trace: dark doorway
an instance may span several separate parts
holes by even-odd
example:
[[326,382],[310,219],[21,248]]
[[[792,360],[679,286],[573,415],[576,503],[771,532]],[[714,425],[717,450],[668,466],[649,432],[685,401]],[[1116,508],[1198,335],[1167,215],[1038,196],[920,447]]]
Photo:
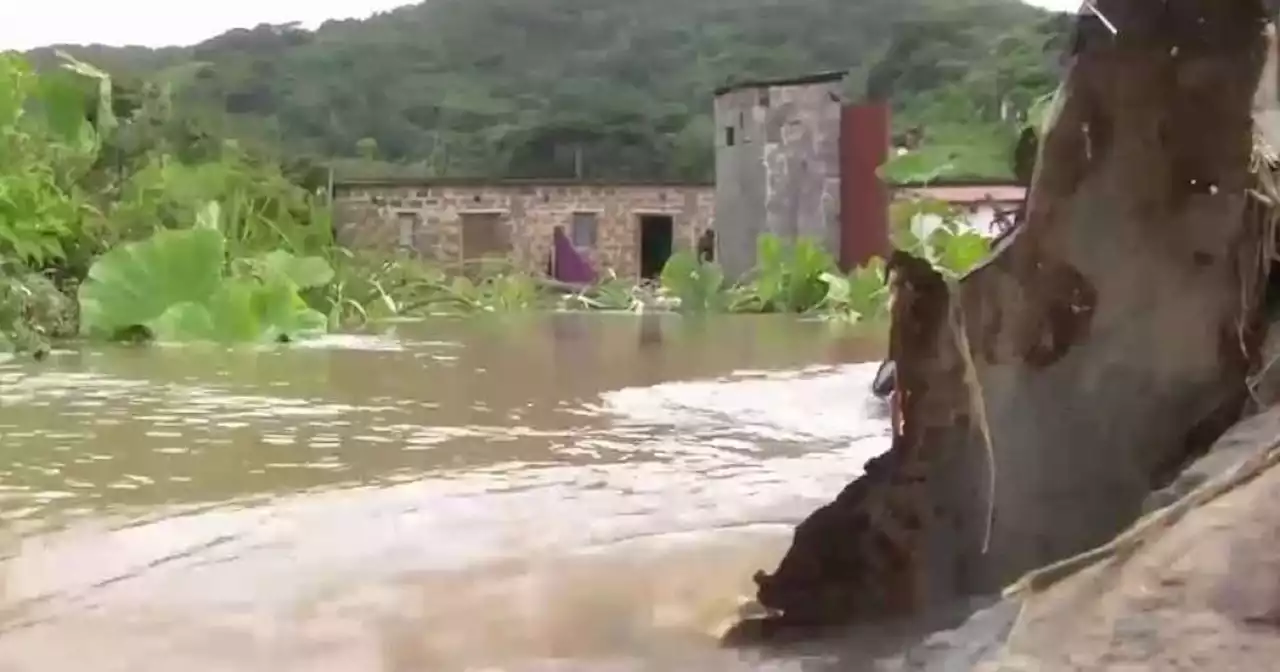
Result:
[[642,279],[651,280],[659,277],[673,250],[674,228],[673,218],[668,215],[640,215],[639,222],[640,273]]

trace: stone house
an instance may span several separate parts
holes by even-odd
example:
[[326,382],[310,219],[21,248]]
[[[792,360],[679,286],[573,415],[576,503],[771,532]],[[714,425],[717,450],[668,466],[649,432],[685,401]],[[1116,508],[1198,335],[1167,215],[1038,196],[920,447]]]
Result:
[[545,272],[550,261],[554,231],[560,227],[579,252],[601,272],[612,270],[621,278],[655,278],[676,249],[693,249],[700,233],[714,225],[714,190],[710,184],[643,182],[630,183],[565,180],[404,179],[341,180],[333,185],[335,228],[340,242],[353,248],[405,250],[426,259],[444,263],[455,263],[495,256],[507,258],[528,272]]
[[723,223],[716,235],[717,256],[729,277],[741,278],[756,266],[756,241],[762,234],[773,234],[787,241],[803,237],[818,241],[846,270],[887,251],[889,190],[876,172],[889,156],[889,108],[884,103],[850,104],[843,97],[845,72],[839,70],[785,79],[740,82],[716,90],[714,105],[717,218]]
[[[963,214],[963,225],[985,237],[994,238],[1011,226],[1026,197],[1027,188],[1012,181],[955,181],[950,182],[940,182],[925,186],[902,185],[894,189],[894,198],[918,196],[940,200],[950,204]],[[918,235],[924,234],[938,224],[937,216],[918,216],[913,223]]]
[[805,237],[817,240],[829,251],[840,249],[840,134],[845,72],[833,72],[794,78],[741,82],[716,89],[714,99],[716,194],[716,209],[727,230],[717,232],[717,255],[729,277],[741,278],[756,266],[756,239],[770,232],[788,240]]

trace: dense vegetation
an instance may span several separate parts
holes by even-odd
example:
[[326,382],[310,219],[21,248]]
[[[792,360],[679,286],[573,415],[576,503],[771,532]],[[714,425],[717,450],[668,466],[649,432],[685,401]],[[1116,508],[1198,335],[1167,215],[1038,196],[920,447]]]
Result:
[[[157,50],[97,48],[0,55],[0,347],[41,352],[59,337],[250,342],[286,341],[381,317],[473,310],[578,309],[795,312],[856,321],[884,313],[884,267],[878,260],[846,276],[810,241],[759,240],[760,267],[743,285],[728,287],[719,269],[682,252],[670,260],[656,288],[614,278],[574,293],[550,292],[541,280],[497,263],[478,276],[409,259],[369,258],[335,245],[324,189],[331,161],[351,169],[447,174],[560,176],[582,165],[584,176],[710,178],[709,90],[729,80],[850,67],[850,95],[891,99],[904,126],[925,128],[925,146],[895,163],[898,174],[1006,174],[1014,131],[1054,81],[1056,45],[1066,33],[1063,20],[1009,0],[741,0],[730,5],[714,0],[595,0],[437,0],[370,19],[327,24],[316,32],[269,26],[228,33],[194,47]],[[955,276],[985,253],[985,242],[961,229],[943,204],[911,200],[897,205],[895,241]],[[932,215],[943,225],[926,232],[910,226],[921,215]]]
[[[329,22],[313,33],[290,26],[266,26],[230,32],[192,47],[165,49],[68,48],[69,52],[114,74],[127,106],[146,96],[139,81],[167,82],[183,115],[172,135],[197,144],[201,138],[233,136],[292,158],[333,159],[346,172],[409,171],[425,175],[568,176],[580,165],[584,176],[709,179],[712,171],[711,90],[728,81],[849,69],[849,96],[892,100],[900,128],[923,126],[929,146],[944,156],[957,155],[957,172],[972,175],[1007,175],[1014,120],[1055,83],[1058,57],[1069,21],[1011,0],[434,0],[360,21]],[[51,48],[31,54],[38,65],[57,65]]]
[[[110,75],[64,54],[62,67],[37,74],[22,57],[0,55],[0,339],[3,349],[45,352],[51,339],[78,336],[101,339],[257,343],[289,341],[380,316],[410,316],[449,311],[569,309],[795,312],[851,320],[870,319],[884,310],[884,268],[878,260],[848,276],[840,274],[830,256],[809,240],[787,245],[774,238],[760,239],[760,266],[745,284],[729,287],[716,264],[699,262],[689,251],[678,254],[665,267],[660,287],[643,288],[616,278],[574,293],[550,292],[534,277],[498,263],[476,277],[410,259],[365,258],[335,244],[324,190],[309,191],[272,162],[242,150],[236,143],[189,135],[163,86],[146,87],[146,97],[121,115]],[[955,274],[986,252],[978,236],[958,230],[941,205],[908,201],[900,211],[898,242]],[[932,209],[944,225],[930,232],[911,230],[911,216]]]

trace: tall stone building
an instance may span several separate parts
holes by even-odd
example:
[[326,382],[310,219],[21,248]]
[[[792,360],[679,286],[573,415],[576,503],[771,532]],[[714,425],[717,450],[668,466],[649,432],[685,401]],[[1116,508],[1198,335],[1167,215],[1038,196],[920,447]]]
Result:
[[834,252],[840,248],[840,134],[843,103],[842,90],[845,73],[839,71],[789,79],[747,82],[724,87],[715,92],[714,113],[716,132],[716,180],[717,258],[729,277],[742,277],[756,265],[756,243],[761,234],[772,233],[788,240],[803,236],[815,239]]

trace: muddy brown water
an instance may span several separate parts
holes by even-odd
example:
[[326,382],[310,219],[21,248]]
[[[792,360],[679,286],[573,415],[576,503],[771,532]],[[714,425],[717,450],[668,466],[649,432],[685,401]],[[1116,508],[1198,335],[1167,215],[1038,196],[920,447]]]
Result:
[[0,671],[187,671],[718,670],[795,669],[788,660],[761,661],[716,647],[714,636],[750,592],[753,571],[773,567],[789,540],[789,526],[834,494],[889,440],[885,410],[865,392],[883,350],[882,339],[836,334],[829,325],[766,317],[728,317],[699,322],[654,316],[554,315],[523,318],[448,320],[398,325],[390,333],[331,337],[302,347],[241,352],[189,347],[113,348],[59,352],[43,363],[0,363],[0,563]]

